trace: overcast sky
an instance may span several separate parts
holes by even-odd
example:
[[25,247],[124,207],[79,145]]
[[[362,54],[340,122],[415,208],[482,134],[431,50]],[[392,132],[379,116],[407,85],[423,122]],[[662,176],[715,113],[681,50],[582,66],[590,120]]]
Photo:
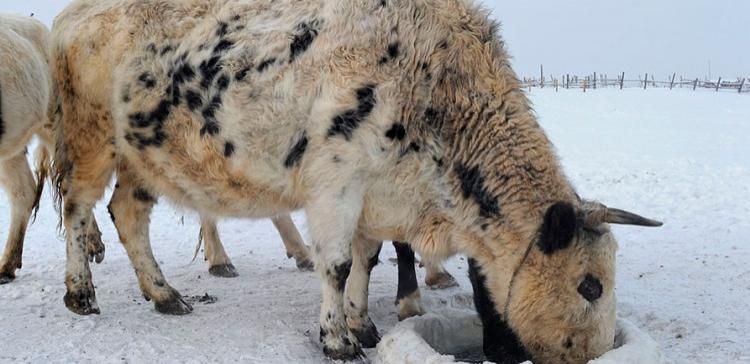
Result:
[[[624,71],[633,75],[647,72],[665,80],[673,71],[690,78],[707,76],[710,61],[713,78],[750,77],[750,0],[515,0],[482,0],[493,12],[493,16],[503,23],[503,36],[514,59],[513,63],[517,73],[522,76],[538,75],[540,64],[544,64],[546,74],[585,74],[596,72],[614,75]],[[66,0],[0,0],[0,11],[27,14],[32,12],[49,26],[54,16],[70,1]]]

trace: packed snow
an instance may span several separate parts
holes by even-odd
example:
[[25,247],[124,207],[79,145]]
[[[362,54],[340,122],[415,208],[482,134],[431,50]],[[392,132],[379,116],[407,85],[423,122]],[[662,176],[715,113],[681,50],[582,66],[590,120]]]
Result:
[[[750,96],[674,89],[569,91],[545,89],[529,92],[541,122],[557,148],[566,171],[581,195],[665,221],[662,228],[614,227],[619,242],[617,290],[619,315],[656,340],[669,361],[681,363],[750,363],[750,317],[746,308],[750,292],[750,218]],[[58,220],[47,192],[38,219],[29,229],[25,246],[24,265],[13,283],[0,286],[0,362],[141,362],[145,361],[180,362],[233,361],[263,363],[315,363],[325,360],[317,343],[320,290],[316,274],[297,270],[293,261],[286,259],[283,246],[270,221],[223,220],[219,227],[228,253],[241,276],[230,280],[208,276],[206,263],[191,260],[199,229],[196,215],[163,202],[154,209],[151,227],[154,252],[169,282],[184,295],[193,298],[195,311],[182,317],[160,315],[142,297],[135,276],[107,214],[104,200],[95,209],[107,248],[104,263],[91,265],[102,315],[83,317],[69,312],[62,303],[65,244],[56,229]],[[384,336],[397,325],[395,300],[397,274],[392,245],[386,244],[371,281],[370,313]],[[456,257],[447,262],[447,269],[459,279],[460,287],[442,291],[422,290],[426,310],[438,316],[471,306],[471,292],[465,258]],[[9,217],[6,197],[0,203],[7,210],[0,215],[1,237],[6,236]],[[302,232],[306,230],[302,213],[294,214]],[[365,351],[373,361],[380,360],[376,348]],[[419,269],[418,277],[422,283],[425,271]]]

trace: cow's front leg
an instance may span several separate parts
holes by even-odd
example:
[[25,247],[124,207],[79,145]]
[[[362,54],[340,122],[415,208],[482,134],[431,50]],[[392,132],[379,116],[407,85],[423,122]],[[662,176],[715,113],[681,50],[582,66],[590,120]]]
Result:
[[119,235],[120,240],[126,250],[136,274],[142,292],[147,300],[153,300],[157,311],[164,313],[178,315],[186,314],[192,311],[192,307],[184,301],[179,293],[167,283],[152,253],[149,237],[149,224],[150,212],[157,199],[139,184],[136,178],[123,167],[118,170],[118,185],[113,193],[109,208]]
[[348,329],[343,308],[345,286],[352,267],[352,251],[351,244],[361,210],[361,195],[355,194],[352,188],[345,188],[339,193],[321,193],[307,206],[306,211],[310,233],[316,250],[316,261],[315,266],[321,278],[321,290],[322,298],[320,316],[320,339],[325,355],[334,360],[353,360],[364,356],[356,337]]
[[353,259],[352,270],[346,285],[346,299],[344,307],[348,327],[357,338],[363,347],[368,348],[374,348],[380,340],[380,337],[376,327],[368,315],[369,284],[371,271],[378,262],[378,258],[382,245],[382,241],[369,240],[364,238],[357,234],[352,244]]

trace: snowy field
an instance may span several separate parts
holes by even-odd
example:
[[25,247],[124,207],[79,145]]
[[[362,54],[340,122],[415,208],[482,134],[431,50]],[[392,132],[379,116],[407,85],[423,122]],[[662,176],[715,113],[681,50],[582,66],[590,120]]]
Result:
[[[591,92],[544,90],[530,92],[541,121],[557,148],[566,171],[583,196],[665,221],[663,228],[613,227],[619,240],[617,293],[619,314],[640,327],[660,343],[669,359],[677,363],[750,363],[750,244],[750,98],[746,95],[678,90],[598,90]],[[47,193],[38,220],[28,230],[23,267],[14,283],[0,286],[0,362],[192,362],[313,363],[325,360],[317,343],[319,297],[319,283],[315,274],[298,272],[292,260],[287,260],[280,240],[270,221],[226,220],[219,225],[228,253],[242,276],[232,279],[211,278],[203,261],[190,262],[198,233],[197,216],[164,203],[157,206],[152,216],[152,247],[170,283],[185,296],[212,295],[218,297],[214,304],[195,303],[193,314],[182,317],[161,316],[141,296],[135,276],[102,203],[95,210],[108,246],[104,263],[91,266],[102,315],[83,317],[72,314],[62,304],[65,245],[55,229],[57,220]],[[388,259],[396,256],[391,245],[387,244],[373,273],[370,301],[371,315],[383,335],[395,325],[396,266]],[[464,257],[455,257],[447,263],[448,270],[456,276],[462,286],[444,291],[422,290],[427,311],[438,313],[472,304]],[[1,199],[0,227],[3,240],[9,223],[6,198]],[[301,213],[294,216],[302,231],[306,229]],[[376,350],[367,350],[372,360],[377,356]],[[424,270],[417,271],[423,283]]]

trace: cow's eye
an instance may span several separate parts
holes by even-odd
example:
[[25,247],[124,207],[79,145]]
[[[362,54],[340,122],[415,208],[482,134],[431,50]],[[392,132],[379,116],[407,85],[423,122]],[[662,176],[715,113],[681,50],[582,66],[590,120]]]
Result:
[[577,290],[580,295],[590,302],[597,300],[602,295],[603,289],[601,282],[597,278],[590,274],[587,274],[579,285]]

